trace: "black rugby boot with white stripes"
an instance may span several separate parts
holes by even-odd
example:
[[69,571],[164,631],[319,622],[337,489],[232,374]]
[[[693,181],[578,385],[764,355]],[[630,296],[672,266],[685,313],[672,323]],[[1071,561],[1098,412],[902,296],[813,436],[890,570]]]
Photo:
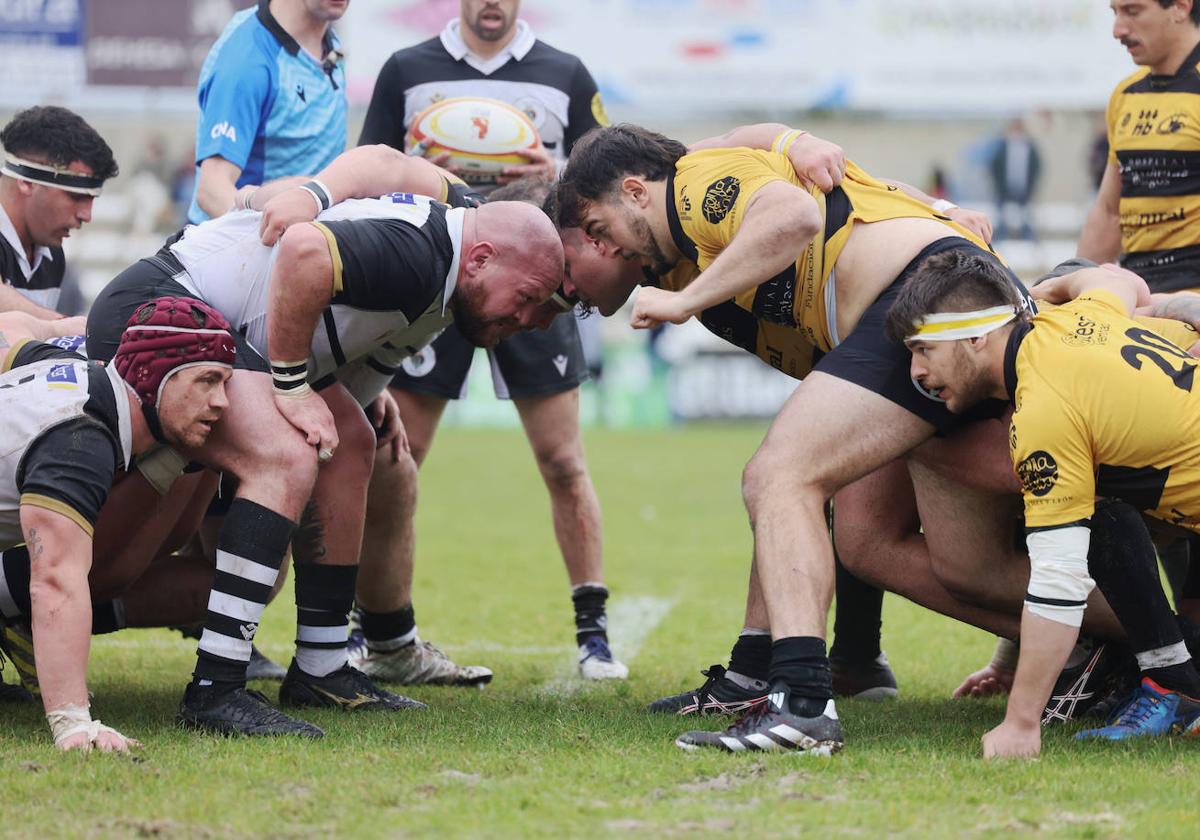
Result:
[[790,710],[790,692],[785,683],[778,681],[770,686],[766,702],[752,709],[731,726],[721,732],[699,731],[686,732],[674,741],[683,750],[693,751],[706,747],[731,752],[790,750],[821,756],[827,756],[842,749],[844,737],[832,698],[827,701],[821,714],[813,717],[799,715]]
[[321,738],[325,734],[321,729],[307,722],[290,716],[273,707],[262,693],[241,686],[227,688],[215,685],[201,686],[192,682],[187,688],[177,716],[177,722],[184,727],[222,735],[277,736],[290,735],[311,738]]
[[704,684],[699,688],[659,699],[649,705],[648,711],[683,716],[692,715],[717,714],[733,715],[740,714],[766,701],[766,691],[747,688],[732,680],[723,665],[715,664],[700,672],[707,678]]
[[364,674],[346,664],[324,677],[314,677],[302,671],[293,660],[280,687],[280,704],[284,706],[298,706],[340,708],[347,711],[394,711],[427,709],[426,704],[378,687]]

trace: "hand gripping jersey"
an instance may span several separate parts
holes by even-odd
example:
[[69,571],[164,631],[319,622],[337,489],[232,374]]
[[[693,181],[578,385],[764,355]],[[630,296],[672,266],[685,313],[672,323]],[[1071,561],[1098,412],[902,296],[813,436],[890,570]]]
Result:
[[1015,405],[1010,432],[1011,457],[1023,489],[1027,528],[1051,528],[1084,522],[1092,515],[1096,496],[1118,498],[1159,519],[1200,532],[1200,394],[1196,387],[1197,361],[1165,337],[1126,315],[1119,298],[1099,289],[1055,309],[1037,314],[1030,325],[1019,325],[1012,331],[1005,358],[1005,377]]
[[[834,267],[854,225],[900,218],[927,218],[947,225],[947,236],[960,236],[985,249],[987,245],[965,228],[934,212],[931,207],[874,178],[848,160],[845,178],[840,186],[827,195],[815,187],[807,188],[819,206],[825,226],[806,248],[793,267],[738,296],[733,303],[759,321],[799,331],[817,349],[825,353],[837,346]],[[676,247],[703,272],[732,240],[739,228],[746,207],[757,191],[774,180],[803,186],[789,159],[782,154],[740,148],[707,150],[686,155],[677,162],[675,172],[668,179],[668,222]]]
[[[401,359],[417,351],[454,320],[448,306],[457,278],[464,209],[449,208],[427,197],[396,193],[378,199],[350,200],[331,207],[313,222],[327,240],[334,268],[334,294],[313,336],[309,368],[311,381],[319,384],[332,375],[348,376],[352,366],[374,365],[392,372]],[[185,271],[174,278],[194,295],[218,309],[265,359],[267,351],[267,306],[270,274],[278,248],[262,246],[258,233],[260,213],[241,210],[191,228],[169,248]],[[361,402],[378,393],[368,395],[352,389]]]
[[133,437],[125,382],[112,369],[85,360],[70,351],[39,342],[24,342],[11,350],[5,364],[13,366],[0,376],[0,435],[5,443],[0,452],[0,549],[25,542],[19,519],[21,505],[41,507],[65,515],[91,535],[101,507],[111,487],[117,467],[128,467]]
[[1200,45],[1185,60],[1177,74],[1157,77],[1144,67],[1121,82],[1111,96],[1107,111],[1110,164],[1118,165],[1121,173],[1120,212],[1122,264],[1145,278],[1154,292],[1168,292],[1200,286],[1200,248],[1194,227],[1200,211]]

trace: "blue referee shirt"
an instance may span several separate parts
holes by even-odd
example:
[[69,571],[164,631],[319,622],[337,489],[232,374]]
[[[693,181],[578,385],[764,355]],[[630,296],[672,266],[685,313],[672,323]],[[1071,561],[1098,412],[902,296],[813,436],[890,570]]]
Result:
[[[336,62],[321,62],[302,49],[271,15],[266,0],[261,0],[257,8],[237,12],[208,53],[199,77],[198,94],[200,110],[196,143],[196,163],[217,155],[243,169],[236,186],[262,183],[280,177],[316,173],[344,150],[347,128],[344,63],[338,54]],[[209,218],[196,202],[194,191],[187,221],[197,223]],[[326,56],[341,45],[331,30],[326,33],[323,50]]]

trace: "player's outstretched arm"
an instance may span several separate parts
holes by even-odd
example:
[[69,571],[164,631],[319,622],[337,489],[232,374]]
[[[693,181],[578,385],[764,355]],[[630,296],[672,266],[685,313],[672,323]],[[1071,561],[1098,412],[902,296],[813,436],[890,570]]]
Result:
[[86,317],[59,318],[48,320],[22,312],[0,312],[0,369],[6,369],[8,356],[21,343],[26,340],[42,340],[65,335],[83,335],[86,328]]
[[788,156],[798,176],[805,182],[819,188],[824,192],[829,192],[841,183],[846,169],[846,159],[842,148],[836,144],[801,130],[777,123],[762,123],[738,127],[724,134],[695,142],[689,146],[689,153],[706,149],[743,147],[784,153]]
[[[454,181],[456,177],[423,158],[406,155],[387,145],[377,144],[356,147],[343,153],[314,177],[327,192],[330,205],[354,198],[370,198],[393,192],[408,192],[437,198],[443,195],[447,181]],[[310,191],[296,188],[311,178],[291,178],[278,188],[275,183],[264,186],[253,197],[249,206],[263,211],[260,232],[263,244],[272,246],[290,225],[313,220],[321,210]]]
[[1110,163],[1104,174],[1095,200],[1086,218],[1077,247],[1077,256],[1100,263],[1115,261],[1120,256],[1121,232],[1119,209],[1121,178],[1119,167],[1114,163]]
[[682,291],[672,292],[651,287],[643,288],[635,301],[630,325],[641,330],[665,322],[680,323],[714,305],[727,301],[785,270],[794,263],[821,228],[822,218],[816,202],[807,192],[788,182],[777,179],[761,187],[747,205],[740,228],[713,263]]
[[1064,304],[1090,291],[1105,290],[1114,294],[1122,301],[1128,314],[1151,304],[1151,297],[1148,286],[1139,275],[1113,264],[1107,264],[1085,268],[1057,277],[1052,277],[1032,286],[1031,294],[1034,298],[1054,304]]
[[312,338],[318,319],[333,297],[341,276],[336,276],[329,243],[317,225],[304,224],[292,227],[282,236],[269,280],[267,324],[268,353],[275,390],[275,403],[284,417],[303,434],[310,445],[316,446],[320,460],[329,460],[337,446],[338,439],[333,417],[325,403],[307,384],[307,366]]
[[58,748],[123,752],[141,744],[91,719],[86,684],[86,676],[92,621],[88,575],[91,564],[92,541],[87,532],[67,515],[39,506],[23,504],[20,509],[21,526],[29,549],[31,565],[30,590],[35,659],[44,708]]
[[909,196],[929,206],[939,213],[971,231],[985,242],[991,243],[993,231],[991,222],[985,213],[956,205],[944,199],[937,199],[914,186],[904,182],[888,179],[880,179],[885,183],[894,187]]

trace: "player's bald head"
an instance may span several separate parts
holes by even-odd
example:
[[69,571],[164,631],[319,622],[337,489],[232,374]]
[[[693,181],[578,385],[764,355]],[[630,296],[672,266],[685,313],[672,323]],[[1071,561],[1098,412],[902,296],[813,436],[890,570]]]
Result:
[[536,206],[522,201],[495,201],[476,208],[476,242],[489,242],[495,247],[498,258],[507,263],[512,261],[520,264],[526,273],[551,290],[556,289],[562,280],[564,259],[561,240],[555,227],[546,214]]

